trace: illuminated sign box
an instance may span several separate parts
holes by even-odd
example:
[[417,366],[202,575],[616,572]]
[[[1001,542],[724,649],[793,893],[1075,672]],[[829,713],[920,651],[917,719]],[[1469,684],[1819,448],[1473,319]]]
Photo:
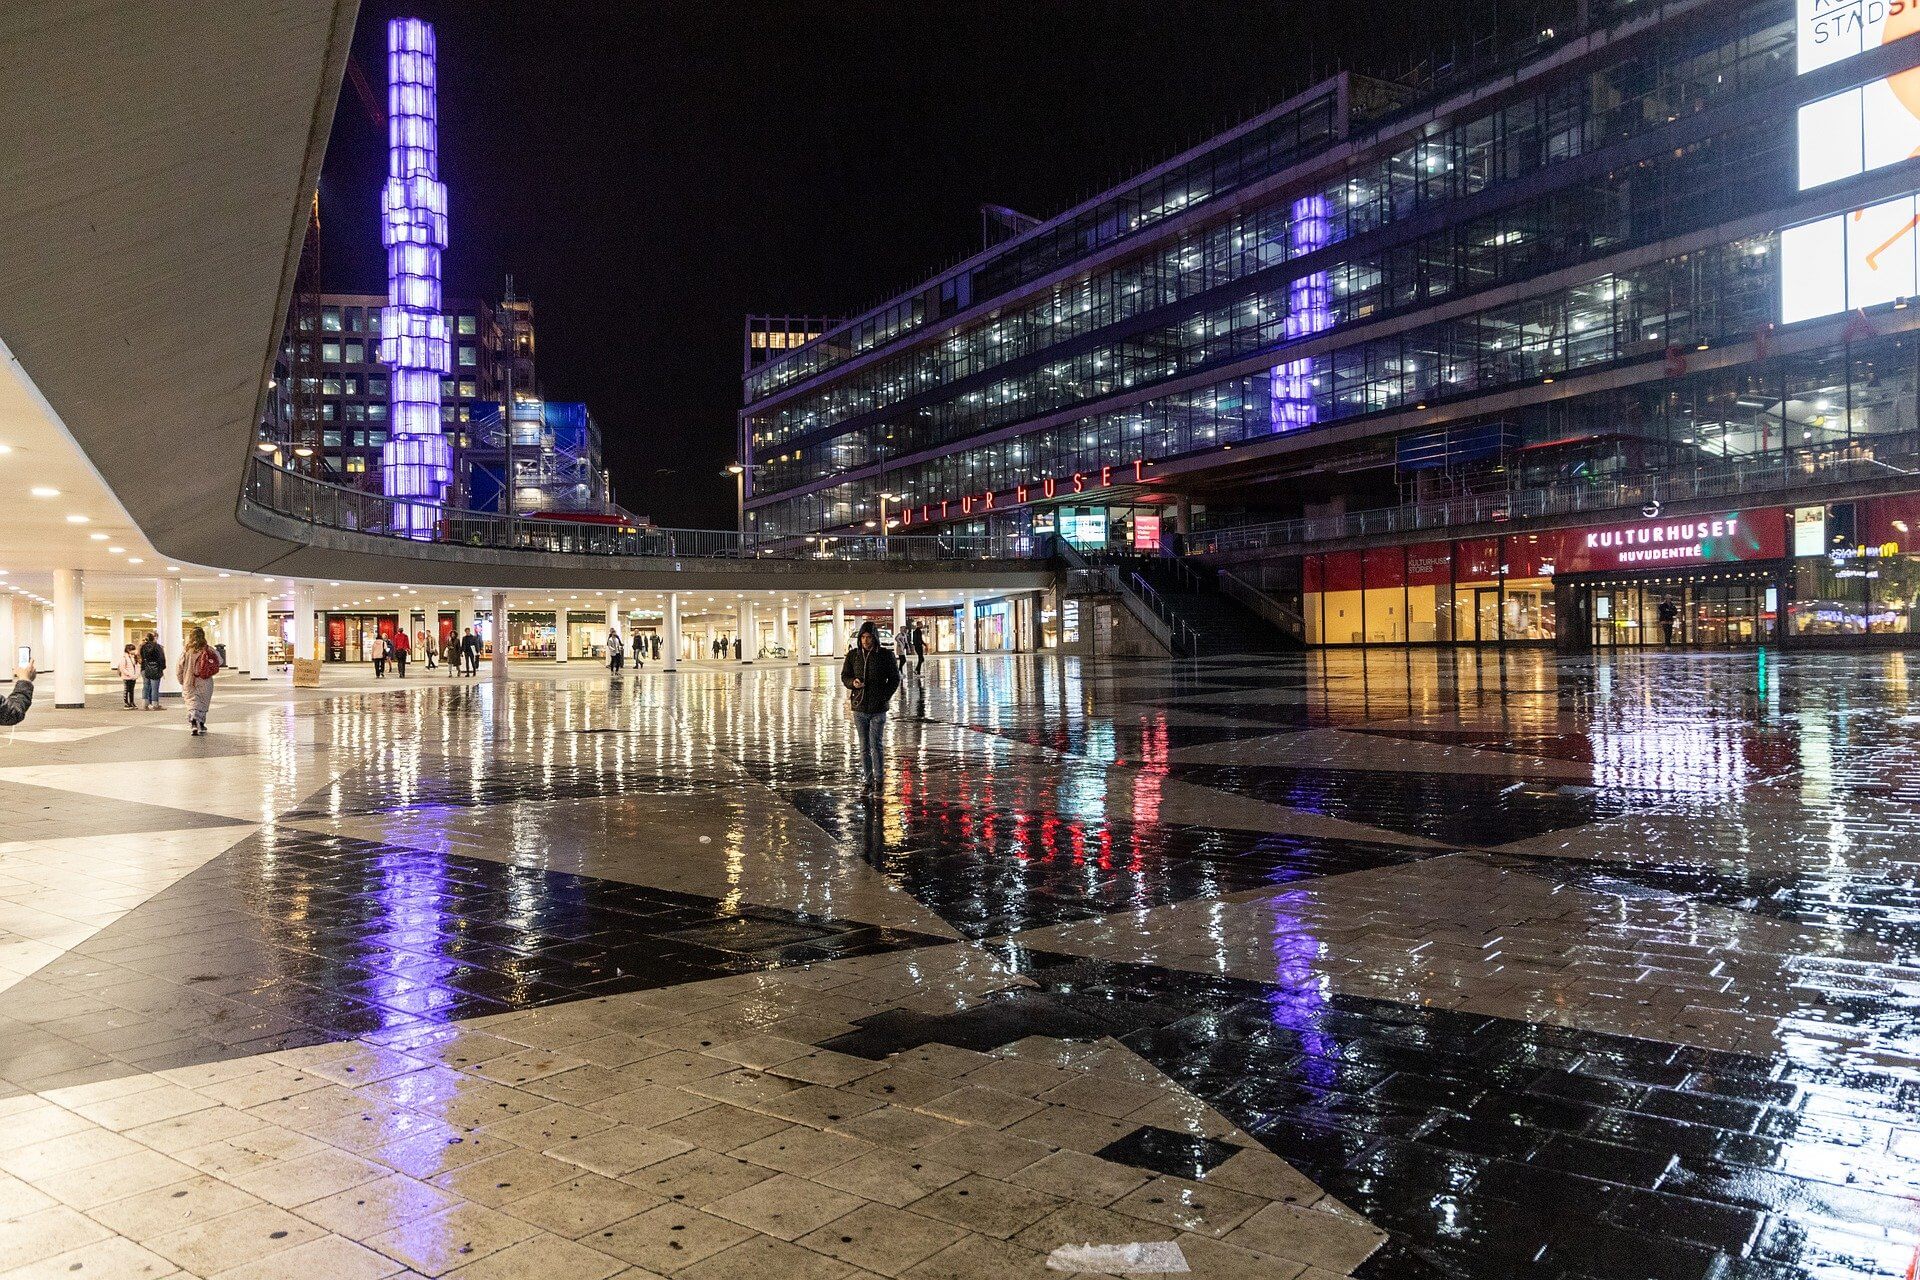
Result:
[[1553,562],[1560,575],[1612,570],[1644,570],[1779,558],[1785,555],[1785,521],[1781,508],[1769,508],[1750,512],[1729,512],[1673,517],[1573,530],[1543,536],[1548,542],[1541,554],[1554,550]]

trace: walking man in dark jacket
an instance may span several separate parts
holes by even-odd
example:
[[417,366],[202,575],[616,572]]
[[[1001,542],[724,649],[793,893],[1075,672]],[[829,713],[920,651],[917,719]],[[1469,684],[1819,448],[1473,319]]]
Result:
[[859,743],[863,781],[866,792],[875,793],[881,790],[884,771],[884,743],[885,721],[891,699],[900,686],[900,674],[893,654],[879,644],[877,631],[872,621],[861,625],[854,648],[846,655],[841,675],[842,683],[850,692],[850,703]]
[[477,676],[482,643],[476,626],[462,638],[461,644],[468,676]]
[[15,683],[12,692],[0,702],[0,726],[11,726],[19,724],[27,715],[33,696],[36,672],[33,664],[29,663],[16,669],[14,673]]

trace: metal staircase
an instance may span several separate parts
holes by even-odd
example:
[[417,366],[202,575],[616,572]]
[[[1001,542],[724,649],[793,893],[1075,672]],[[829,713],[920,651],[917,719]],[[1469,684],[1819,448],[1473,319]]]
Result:
[[1186,559],[1143,557],[1134,574],[1152,584],[1163,607],[1183,624],[1186,632],[1196,639],[1196,652],[1208,655],[1281,652],[1302,648],[1305,628],[1297,612],[1253,585],[1226,572]]

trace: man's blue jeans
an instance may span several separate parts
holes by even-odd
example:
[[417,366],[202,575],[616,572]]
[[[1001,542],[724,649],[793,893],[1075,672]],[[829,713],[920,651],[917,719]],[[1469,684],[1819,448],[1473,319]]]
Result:
[[855,711],[853,715],[859,743],[863,779],[870,783],[877,782],[884,774],[884,737],[886,712],[868,713]]
[[148,677],[142,676],[142,695],[144,703],[151,705],[158,705],[161,700],[161,681],[159,677]]

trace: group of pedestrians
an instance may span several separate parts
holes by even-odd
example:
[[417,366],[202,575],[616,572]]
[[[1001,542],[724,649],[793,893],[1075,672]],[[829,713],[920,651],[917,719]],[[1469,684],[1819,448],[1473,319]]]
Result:
[[407,663],[413,652],[413,644],[404,630],[397,630],[392,635],[376,634],[371,641],[371,658],[376,678],[384,678],[389,662],[394,665],[398,678],[405,678]]
[[625,644],[617,630],[610,628],[605,639],[605,650],[609,667],[614,674],[622,673],[628,659],[630,642],[631,660],[636,670],[640,669],[649,656],[658,661],[662,649],[659,635],[644,636],[636,632]]
[[[156,633],[148,631],[138,646],[130,643],[125,645],[118,666],[118,673],[123,679],[124,708],[152,711],[161,710],[161,680],[166,668],[167,659],[164,648],[158,643]],[[136,705],[136,685],[139,692],[139,701]]]

